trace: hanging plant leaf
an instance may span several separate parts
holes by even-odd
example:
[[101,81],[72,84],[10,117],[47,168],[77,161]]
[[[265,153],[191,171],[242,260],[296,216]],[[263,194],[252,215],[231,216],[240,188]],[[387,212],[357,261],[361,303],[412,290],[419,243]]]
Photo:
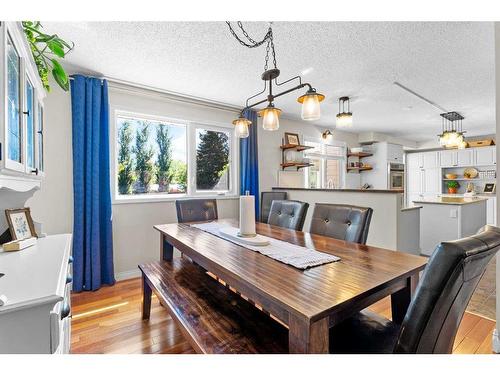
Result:
[[43,27],[39,21],[23,21],[22,23],[26,38],[30,46],[34,60],[37,66],[38,72],[44,87],[47,91],[51,91],[48,80],[48,75],[50,70],[56,82],[63,90],[69,91],[69,79],[64,69],[58,60],[63,58],[73,49],[74,45],[72,42],[68,43],[55,34],[51,35],[47,34],[42,31]]

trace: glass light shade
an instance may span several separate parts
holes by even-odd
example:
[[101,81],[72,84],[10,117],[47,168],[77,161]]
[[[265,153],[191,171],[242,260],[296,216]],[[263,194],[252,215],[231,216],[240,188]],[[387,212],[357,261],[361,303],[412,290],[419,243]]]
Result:
[[467,142],[464,140],[462,140],[462,141],[458,146],[459,149],[463,149],[467,148]]
[[251,123],[249,120],[243,117],[241,117],[233,121],[233,123],[235,126],[235,133],[236,137],[241,138],[245,138],[249,136],[249,128],[248,128]]
[[340,128],[347,128],[352,126],[352,121],[353,123],[352,117],[352,113],[348,112],[343,112],[336,115],[336,126]]
[[274,131],[279,129],[279,117],[281,113],[281,110],[272,106],[269,106],[257,113],[263,118],[263,129],[270,131]]
[[307,94],[303,96],[301,116],[303,120],[310,121],[320,120],[320,102],[318,94]]

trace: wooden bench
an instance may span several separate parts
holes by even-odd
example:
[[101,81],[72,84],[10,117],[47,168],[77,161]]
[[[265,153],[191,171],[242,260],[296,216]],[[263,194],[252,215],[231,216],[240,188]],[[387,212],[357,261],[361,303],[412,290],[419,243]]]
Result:
[[184,258],[175,258],[171,261],[160,261],[139,265],[143,278],[143,319],[149,319],[151,307],[151,297],[153,291],[172,317],[179,325],[183,333],[195,350],[200,353],[288,353],[288,330],[270,317],[214,279],[206,274],[205,270]]

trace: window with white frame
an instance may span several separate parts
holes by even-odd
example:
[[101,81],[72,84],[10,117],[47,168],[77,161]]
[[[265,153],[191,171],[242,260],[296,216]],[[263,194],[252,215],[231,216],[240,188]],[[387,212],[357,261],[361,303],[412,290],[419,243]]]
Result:
[[167,198],[173,198],[185,196],[216,195],[234,194],[236,190],[234,159],[236,143],[230,128],[167,119],[154,116],[116,112],[115,123],[115,199],[119,200]]
[[346,156],[346,144],[342,142],[324,143],[321,139],[305,138],[305,145],[314,147],[307,151],[306,155],[312,165],[306,169],[305,184],[305,188],[343,188],[345,184]]

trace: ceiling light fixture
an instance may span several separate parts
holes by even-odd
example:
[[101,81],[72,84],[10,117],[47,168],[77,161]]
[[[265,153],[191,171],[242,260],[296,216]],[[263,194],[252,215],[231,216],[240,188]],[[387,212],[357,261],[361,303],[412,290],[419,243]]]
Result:
[[462,121],[465,117],[454,111],[452,112],[441,113],[440,115],[442,119],[442,133],[438,135],[440,145],[445,148],[465,148],[467,144],[464,139],[464,132],[462,126]]
[[[307,87],[307,92],[296,100],[302,104],[302,111],[301,115],[303,120],[312,121],[320,119],[320,102],[324,100],[325,96],[319,93],[308,83],[303,83],[300,75],[291,78],[281,83],[277,81],[281,71],[277,67],[272,28],[271,24],[262,40],[256,41],[250,37],[239,20],[237,24],[243,35],[244,39],[237,35],[230,22],[226,21],[231,33],[238,41],[242,45],[248,48],[256,48],[266,43],[266,55],[265,59],[264,72],[261,77],[264,82],[264,87],[262,91],[248,98],[244,109],[242,110],[239,118],[232,123],[236,126],[236,135],[239,137],[248,137],[248,123],[246,126],[246,133],[243,129],[244,125],[241,120],[244,119],[243,112],[247,109],[254,107],[267,102],[267,107],[258,112],[259,116],[263,118],[263,127],[265,130],[274,131],[279,128],[279,118],[282,111],[274,106],[274,100],[279,97],[300,89]],[[293,81],[298,81],[297,85],[274,95],[273,93],[273,82],[278,87],[289,83]],[[248,103],[253,99],[265,93],[268,90],[267,98],[253,103]],[[269,57],[272,57],[273,68],[268,69]],[[242,129],[238,130],[239,126]]]
[[352,126],[352,114],[350,110],[350,101],[349,97],[345,96],[339,98],[339,112],[336,116],[336,123],[337,127],[342,128],[347,128]]
[[322,138],[325,142],[330,141],[333,139],[333,133],[329,130],[325,130],[322,134]]

